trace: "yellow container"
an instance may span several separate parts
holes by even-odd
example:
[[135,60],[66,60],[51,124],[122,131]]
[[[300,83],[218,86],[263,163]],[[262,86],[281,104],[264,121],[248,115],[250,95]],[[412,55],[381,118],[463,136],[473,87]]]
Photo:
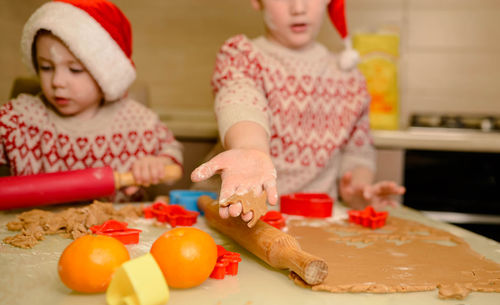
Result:
[[367,81],[367,88],[372,98],[370,106],[370,125],[372,129],[383,129],[394,130],[399,128],[399,102],[398,83],[397,79],[398,73],[397,61],[399,54],[399,36],[396,34],[356,34],[353,38],[353,46],[360,54],[361,60],[358,66],[361,71],[364,75]]

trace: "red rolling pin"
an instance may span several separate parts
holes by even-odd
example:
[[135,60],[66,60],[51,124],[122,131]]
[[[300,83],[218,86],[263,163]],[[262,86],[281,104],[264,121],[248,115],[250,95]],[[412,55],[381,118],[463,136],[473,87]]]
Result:
[[[0,210],[29,207],[87,200],[113,195],[115,190],[125,186],[137,185],[131,172],[121,173],[115,172],[109,167],[78,170],[25,176],[18,176],[0,177]],[[162,181],[177,181],[182,175],[182,170],[180,166],[175,164],[165,166],[165,175]]]

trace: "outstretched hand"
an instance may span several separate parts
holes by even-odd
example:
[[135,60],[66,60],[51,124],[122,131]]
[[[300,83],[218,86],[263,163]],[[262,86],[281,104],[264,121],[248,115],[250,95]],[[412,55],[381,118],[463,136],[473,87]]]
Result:
[[405,188],[392,181],[383,181],[372,184],[365,184],[353,183],[352,172],[346,172],[341,179],[339,189],[342,200],[351,207],[357,209],[361,209],[368,205],[372,205],[375,209],[387,206],[395,206],[399,204],[392,198],[395,196],[404,194],[406,190]]
[[[220,174],[222,181],[219,199],[219,203],[224,203],[234,194],[239,195],[243,195],[249,192],[253,192],[255,196],[259,196],[263,190],[267,192],[267,199],[269,203],[273,205],[277,203],[276,175],[276,171],[269,155],[259,150],[251,149],[230,149],[219,154],[207,162],[201,165],[192,172],[191,176],[192,182],[197,182],[205,180],[216,174]],[[237,202],[225,207],[219,206],[219,213],[222,218],[235,217],[241,216],[242,220],[246,222],[250,221],[254,217],[251,211],[243,215],[241,202]]]

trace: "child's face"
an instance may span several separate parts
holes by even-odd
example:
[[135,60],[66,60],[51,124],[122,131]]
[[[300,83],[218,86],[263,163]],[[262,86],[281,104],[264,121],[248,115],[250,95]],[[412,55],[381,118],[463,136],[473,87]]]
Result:
[[324,18],[327,5],[331,0],[251,0],[252,4],[255,9],[262,10],[264,18],[268,38],[286,47],[293,49],[304,49],[312,45],[317,36]]
[[47,100],[61,115],[79,117],[84,119],[93,117],[99,107],[103,97],[102,91],[94,79],[82,64],[56,36],[49,34],[43,34],[38,37],[36,41],[36,58],[42,91]]

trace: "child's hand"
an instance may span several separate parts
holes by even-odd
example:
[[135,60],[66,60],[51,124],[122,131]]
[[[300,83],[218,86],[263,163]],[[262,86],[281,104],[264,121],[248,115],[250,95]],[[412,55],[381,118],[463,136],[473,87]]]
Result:
[[[269,155],[261,151],[253,149],[231,149],[217,155],[209,161],[201,165],[192,172],[191,177],[192,181],[197,182],[205,180],[218,173],[221,175],[222,183],[219,199],[219,203],[224,203],[232,194],[242,195],[252,191],[258,197],[264,189],[267,193],[267,199],[270,204],[274,205],[277,201],[276,176],[276,171]],[[240,201],[225,207],[219,207],[219,213],[222,218],[235,217],[241,216],[243,221],[250,221],[253,217],[253,213],[242,214],[242,207]]]
[[132,167],[132,173],[137,184],[139,185],[148,186],[152,184],[157,184],[161,182],[165,175],[165,166],[174,162],[171,159],[166,157],[147,156],[142,158],[135,161]]
[[395,182],[389,181],[382,181],[372,185],[368,184],[353,184],[352,173],[347,171],[341,179],[339,188],[340,194],[344,202],[348,204],[351,207],[357,209],[361,209],[368,205],[372,205],[376,209],[388,206],[395,206],[398,204],[392,197],[395,195],[401,195],[405,193],[405,188],[396,184]]

